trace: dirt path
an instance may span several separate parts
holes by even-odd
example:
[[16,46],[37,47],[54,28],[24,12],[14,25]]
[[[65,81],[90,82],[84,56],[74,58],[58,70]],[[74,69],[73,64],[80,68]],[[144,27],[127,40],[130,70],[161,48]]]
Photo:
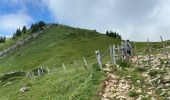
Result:
[[130,91],[135,88],[129,84],[131,83],[127,80],[123,79],[118,79],[120,78],[113,73],[108,73],[107,78],[104,82],[104,90],[102,94],[101,100],[134,100],[131,98],[129,98],[127,94],[128,94],[128,91]]
[[[170,67],[169,69],[167,62],[165,54],[164,56],[160,54],[155,54],[157,55],[151,55],[151,69],[147,64],[147,55],[139,55],[140,65],[140,67],[137,67],[136,59],[135,56],[132,60],[132,63],[130,68],[121,69],[120,67],[116,67],[114,66],[118,71],[108,71],[110,70],[114,67],[113,66],[109,68],[109,67],[105,69],[107,72],[107,77],[105,81],[104,82],[103,91],[99,94],[101,94],[101,100],[170,100],[170,71]],[[123,73],[124,74],[119,74],[119,73]]]

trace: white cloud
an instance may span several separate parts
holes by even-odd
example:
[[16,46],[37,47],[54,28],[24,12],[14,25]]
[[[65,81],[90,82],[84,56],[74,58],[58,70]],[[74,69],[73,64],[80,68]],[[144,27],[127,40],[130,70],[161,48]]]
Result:
[[[1,32],[7,32],[5,33],[3,33],[3,34],[9,35],[11,35],[11,33],[15,32],[17,28],[21,28],[25,25],[28,26],[32,21],[33,23],[33,19],[28,15],[22,11],[18,11],[20,12],[7,14],[3,15],[0,15],[0,32]],[[2,33],[1,34],[0,35],[2,35]],[[6,33],[7,33],[9,33],[7,34]]]
[[153,41],[159,40],[159,36],[161,35],[166,39],[170,39],[170,34],[168,34],[170,31],[170,17],[169,19],[170,13],[170,1],[164,0],[44,0],[44,4],[46,4],[48,8],[55,17],[57,21],[71,25],[77,27],[96,29],[99,31],[104,33],[106,30],[110,29],[118,31],[121,33],[124,39],[128,39],[128,38],[132,40],[144,41],[148,38]]

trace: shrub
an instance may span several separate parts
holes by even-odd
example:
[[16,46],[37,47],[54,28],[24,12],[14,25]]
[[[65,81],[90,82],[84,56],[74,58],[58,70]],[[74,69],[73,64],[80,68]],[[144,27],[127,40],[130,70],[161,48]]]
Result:
[[155,95],[156,94],[158,95],[162,93],[162,90],[160,89],[156,89],[155,91]]
[[21,36],[22,34],[21,30],[19,29],[17,29],[15,35],[17,36]]
[[101,71],[101,70],[98,64],[93,64],[92,67],[94,71]]
[[39,30],[43,30],[43,27],[46,25],[44,21],[39,21],[38,23],[38,27],[41,29]]
[[128,96],[131,97],[136,97],[140,95],[134,91],[130,91],[129,93],[128,91]]
[[25,34],[27,29],[26,26],[23,26],[22,31],[23,34]]
[[0,39],[0,43],[5,43],[6,39],[6,37],[5,36],[1,36]]
[[120,33],[111,31],[106,31],[106,35],[110,37],[112,37],[117,39],[121,39],[121,35],[118,34]]
[[32,84],[32,81],[26,81],[25,86],[27,87],[32,86],[33,82]]
[[123,61],[118,61],[118,65],[121,67],[130,67],[131,64],[129,62],[125,61],[121,62]]
[[149,72],[148,75],[150,75],[150,77],[155,76],[158,74],[158,71],[153,70]]
[[14,73],[9,73],[5,74],[0,77],[0,80],[3,82],[9,79],[14,77],[25,76],[27,74],[24,72],[12,72]]
[[143,67],[137,67],[136,66],[135,71],[140,72],[145,72],[147,70]]

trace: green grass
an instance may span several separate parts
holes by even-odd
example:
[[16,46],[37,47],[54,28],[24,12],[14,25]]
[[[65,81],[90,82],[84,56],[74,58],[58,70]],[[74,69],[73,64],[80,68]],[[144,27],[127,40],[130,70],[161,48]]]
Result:
[[128,91],[128,96],[131,97],[136,97],[140,95],[134,91],[130,91],[129,93]]
[[[96,61],[94,51],[98,49],[103,53],[107,49],[110,44],[116,44],[120,43],[120,41],[92,31],[80,29],[75,29],[70,27],[62,26],[52,26],[51,29],[43,33],[35,40],[22,46],[5,58],[0,60],[0,73],[7,72],[12,70],[16,70],[20,69],[27,70],[37,67],[42,66],[51,66],[55,64],[59,66],[63,63],[73,63],[74,60],[77,60],[82,59],[83,61],[83,57],[86,57],[90,64],[91,63],[95,61]],[[15,59],[11,59],[12,56]]]
[[[18,80],[13,81],[10,85],[4,86],[1,83],[0,86],[0,93],[1,91],[0,98],[1,100],[6,99],[15,100],[20,98],[21,99],[26,99],[37,100],[48,99],[60,100],[71,99],[75,100],[76,99],[81,98],[85,100],[89,100],[89,99],[93,100],[98,98],[96,94],[98,89],[100,88],[100,83],[102,80],[102,74],[101,72],[89,73],[88,71],[84,71],[84,69],[85,68],[81,67],[75,75],[75,69],[73,68],[68,68],[65,73],[62,68],[59,68],[54,71],[56,73],[39,77],[32,78],[28,77],[23,77]],[[21,87],[23,87],[25,86],[29,87],[29,91],[25,93],[20,93],[19,91]],[[91,76],[91,77],[88,76],[92,75]]]
[[[98,93],[102,87],[102,82],[104,79],[105,74],[99,70],[99,67],[95,65],[96,59],[94,51],[99,49],[102,55],[109,47],[109,45],[115,44],[116,45],[120,45],[121,41],[107,36],[99,33],[95,31],[75,28],[70,27],[61,25],[57,26],[54,25],[47,30],[40,34],[40,36],[36,39],[34,39],[30,42],[22,46],[17,48],[17,49],[1,59],[0,60],[0,75],[10,72],[15,71],[23,71],[27,72],[40,67],[46,68],[50,68],[53,74],[37,77],[32,78],[23,76],[15,77],[4,82],[0,82],[0,100],[6,99],[13,100],[19,99],[34,100],[69,100],[67,99],[74,100],[99,100]],[[0,44],[0,50],[3,50],[13,44],[18,40],[20,40],[26,37],[31,34],[29,30],[26,34],[22,35],[22,36],[15,39],[8,39],[5,44]],[[142,50],[147,46],[143,43],[139,42],[135,44],[137,45],[137,50]],[[25,93],[20,93],[19,91],[22,86],[29,86],[29,91]],[[139,78],[136,73],[130,72],[130,74],[132,77],[132,81],[136,82]],[[110,60],[109,54],[104,58],[102,59],[103,65]],[[129,75],[129,71],[122,71],[117,73],[121,76]],[[86,70],[84,67],[83,57],[87,58],[86,59],[88,64],[88,68]],[[78,70],[76,70],[74,63],[75,59],[77,62]],[[63,70],[62,65],[64,63],[66,67],[66,71]],[[122,67],[126,67],[130,65],[127,64],[122,64]],[[7,82],[12,82],[11,84],[4,86]]]
[[[65,100],[69,99],[73,100],[77,99],[84,100],[98,100],[99,98],[97,95],[98,91],[100,91],[102,83],[102,80],[104,80],[104,76],[102,72],[98,71],[96,67],[92,67],[93,64],[96,63],[96,59],[94,51],[99,49],[101,53],[104,53],[107,48],[112,44],[120,44],[120,40],[114,39],[90,30],[80,29],[70,27],[61,25],[57,26],[53,26],[48,30],[44,31],[39,37],[24,45],[18,48],[0,60],[0,75],[4,75],[2,74],[14,71],[25,71],[27,72],[40,67],[46,68],[50,68],[54,73],[54,74],[47,75],[40,77],[31,78],[23,76],[17,77],[10,79],[5,82],[0,82],[0,100],[7,99],[12,100],[21,99],[42,100],[42,99]],[[0,50],[3,50],[13,44],[18,40],[23,38],[29,35],[29,31],[28,33],[21,36],[14,40],[10,39],[4,44],[0,45]],[[30,91],[23,93],[18,92],[22,86],[28,86]],[[88,70],[84,68],[83,56],[87,59],[88,66]],[[74,60],[78,61],[77,62],[78,70],[77,72],[74,64]],[[67,72],[63,71],[62,64],[65,64]],[[103,63],[107,62],[109,55],[104,59],[103,58]],[[11,84],[4,86],[7,82],[12,82]]]

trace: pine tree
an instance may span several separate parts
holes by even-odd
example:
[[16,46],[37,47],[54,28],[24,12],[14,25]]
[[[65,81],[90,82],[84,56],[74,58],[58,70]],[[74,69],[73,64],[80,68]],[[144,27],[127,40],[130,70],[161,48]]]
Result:
[[38,23],[38,27],[41,29],[39,30],[43,30],[43,27],[46,25],[44,21],[39,21]]
[[22,31],[23,34],[25,34],[27,29],[26,30],[26,26],[23,26]]
[[16,36],[21,36],[22,34],[21,30],[19,29],[17,29],[16,34]]
[[109,31],[107,29],[106,34],[108,37],[109,35]]
[[0,39],[0,43],[5,43],[6,39],[6,37],[5,36],[1,36]]
[[39,31],[39,27],[37,23],[31,25],[32,33],[37,32]]
[[106,35],[110,37],[116,38],[117,39],[121,39],[121,37],[118,32],[113,32],[111,29],[110,31],[106,31]]

